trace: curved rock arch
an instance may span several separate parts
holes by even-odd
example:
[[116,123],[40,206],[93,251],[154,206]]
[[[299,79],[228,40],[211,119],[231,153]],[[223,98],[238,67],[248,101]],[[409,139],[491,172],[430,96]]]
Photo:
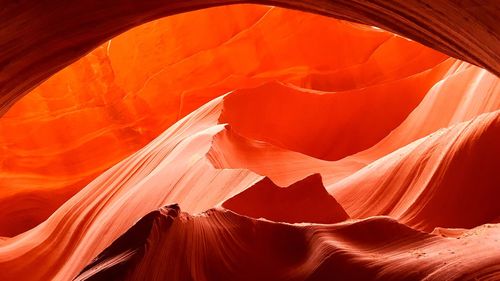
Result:
[[500,72],[500,29],[496,17],[500,12],[500,6],[496,1],[460,0],[423,0],[413,1],[379,0],[366,1],[360,0],[216,0],[162,0],[89,0],[74,2],[55,0],[34,1],[22,0],[16,1],[0,0],[0,8],[0,66],[0,116],[4,114],[16,101],[50,76],[87,53],[103,42],[131,28],[156,19],[170,15],[213,6],[242,3],[252,3],[278,6],[311,12],[379,27],[419,42],[454,57],[467,61],[485,68],[498,76]]

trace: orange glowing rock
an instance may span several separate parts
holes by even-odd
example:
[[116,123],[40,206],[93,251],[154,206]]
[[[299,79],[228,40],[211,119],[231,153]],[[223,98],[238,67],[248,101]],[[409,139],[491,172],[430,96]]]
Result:
[[320,174],[314,174],[291,185],[284,188],[275,185],[269,178],[265,178],[234,197],[229,199],[221,205],[222,207],[236,212],[240,214],[256,218],[263,218],[278,222],[298,223],[302,222],[327,223],[334,223],[346,220],[348,216],[343,209],[332,196],[327,193],[323,186]]
[[[63,42],[53,62],[40,61],[40,67],[24,73],[27,80],[19,82],[10,75],[36,60],[35,51],[7,65],[0,103],[0,139],[0,281],[55,280],[331,280],[414,280],[499,279],[500,248],[500,208],[497,199],[500,195],[500,79],[493,73],[381,29],[307,13],[268,6],[246,5],[224,6],[175,15],[141,25],[109,40],[60,71],[11,105],[10,101],[55,71],[57,62],[61,65],[120,31],[130,18],[129,27],[163,15],[193,9],[191,2],[175,10],[175,0],[166,9],[145,17],[156,4],[140,9],[140,3],[117,6],[117,15],[134,7],[138,10],[105,26],[97,12],[95,22],[104,29],[90,38],[93,27],[83,32],[79,40]],[[471,27],[447,34],[406,30],[415,24],[405,20],[412,4],[400,3],[401,17],[387,14],[372,21],[383,22],[384,17],[403,23],[401,32],[499,73],[494,60],[496,46],[487,48],[469,38]],[[437,24],[430,13],[447,7],[439,0],[427,5],[429,20],[440,32],[470,13],[456,13],[449,22]],[[350,17],[346,7],[347,19],[370,22],[370,8],[364,7]],[[488,34],[489,15],[477,20],[478,34]],[[80,42],[74,54],[63,51]],[[318,11],[314,0],[307,10]],[[449,38],[462,38],[460,42],[449,43]],[[484,35],[485,45],[493,37]],[[15,26],[12,19],[5,26]]]
[[[21,233],[46,219],[52,212],[91,180],[120,160],[142,147],[179,119],[213,98],[235,89],[253,87],[276,80],[310,88],[318,87],[330,91],[342,91],[342,96],[362,94],[372,99],[382,99],[384,95],[392,97],[379,106],[386,106],[404,100],[405,105],[398,105],[393,116],[380,116],[384,111],[377,109],[372,113],[391,123],[380,123],[380,130],[351,147],[336,149],[324,154],[331,146],[320,143],[316,146],[320,151],[312,155],[332,160],[373,144],[404,118],[445,71],[447,66],[431,69],[446,59],[444,55],[405,39],[380,30],[301,12],[260,6],[228,6],[189,13],[181,16],[170,17],[136,28],[109,41],[49,79],[12,107],[0,120],[0,190],[7,190],[0,194],[0,235],[9,236]],[[337,134],[345,134],[334,126],[322,139],[327,142]],[[313,122],[315,134],[324,134],[325,123]],[[260,96],[264,97],[270,89],[262,89]],[[409,61],[404,68],[399,60]],[[360,97],[368,105],[373,101]],[[371,115],[363,117],[377,122]],[[296,137],[308,132],[297,131]],[[398,54],[389,59],[387,54]],[[346,118],[340,112],[337,118]],[[365,126],[376,128],[370,123]],[[357,112],[366,111],[360,107]],[[252,112],[241,116],[251,116]]]

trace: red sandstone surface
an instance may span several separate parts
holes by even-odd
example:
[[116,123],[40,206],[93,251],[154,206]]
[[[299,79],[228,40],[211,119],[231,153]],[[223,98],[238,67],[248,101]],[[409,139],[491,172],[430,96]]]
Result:
[[72,4],[52,1],[1,1],[0,57],[0,281],[59,280],[431,280],[500,280],[500,78],[500,25],[496,22],[500,7],[495,1],[308,1],[258,1],[291,9],[259,5],[229,5],[224,1],[78,1]]

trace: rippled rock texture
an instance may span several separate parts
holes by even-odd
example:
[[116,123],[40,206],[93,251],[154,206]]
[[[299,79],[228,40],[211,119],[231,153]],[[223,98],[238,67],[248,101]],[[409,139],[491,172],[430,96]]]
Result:
[[[125,1],[108,10],[109,1],[81,1],[72,5],[52,0],[26,6],[27,1],[10,2],[0,12],[7,20],[0,25],[0,108],[0,280],[452,280],[500,280],[500,101],[498,24],[493,20],[499,8],[496,3],[432,1],[385,2],[299,1],[271,3],[332,16],[268,6],[234,5],[199,10],[150,21],[155,18],[225,2],[182,1]],[[52,12],[27,23],[21,19],[52,7]],[[333,17],[379,26],[374,27],[342,20]],[[114,38],[119,32],[138,26]]]

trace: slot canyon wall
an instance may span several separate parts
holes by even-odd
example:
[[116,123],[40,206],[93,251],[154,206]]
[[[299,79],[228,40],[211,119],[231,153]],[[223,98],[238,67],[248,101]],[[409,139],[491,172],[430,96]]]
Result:
[[500,68],[500,5],[494,1],[258,1],[249,5],[239,1],[66,1],[0,1],[0,118],[0,280],[446,280],[500,280],[500,272]]

